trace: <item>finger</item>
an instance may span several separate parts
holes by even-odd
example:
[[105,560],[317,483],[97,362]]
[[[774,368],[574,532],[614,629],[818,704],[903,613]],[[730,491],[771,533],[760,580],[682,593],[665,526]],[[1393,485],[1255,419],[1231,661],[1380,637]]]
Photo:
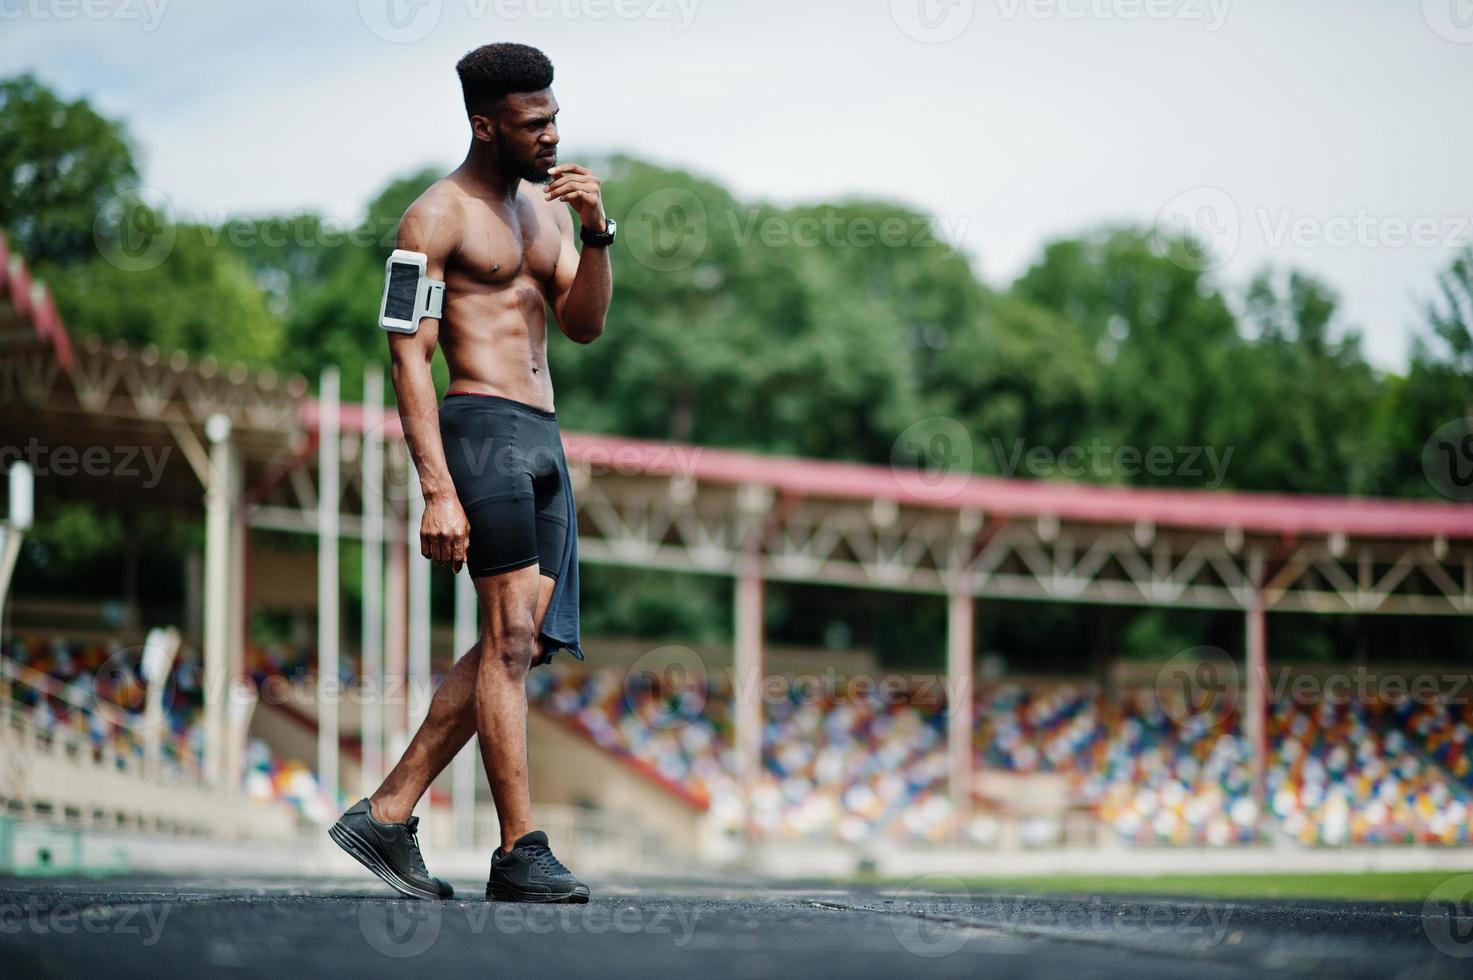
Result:
[[556,199],[573,191],[590,191],[596,189],[596,185],[586,181],[575,181],[572,180],[551,185],[548,189],[548,198]]
[[555,176],[566,174],[591,175],[589,171],[584,167],[580,165],[571,163],[564,163],[555,166],[549,170],[549,174]]
[[566,174],[549,181],[548,188],[555,188],[567,184],[577,184],[592,185],[596,186],[599,182],[597,178],[586,174]]
[[463,566],[464,562],[457,559],[452,566],[452,571],[457,575]]

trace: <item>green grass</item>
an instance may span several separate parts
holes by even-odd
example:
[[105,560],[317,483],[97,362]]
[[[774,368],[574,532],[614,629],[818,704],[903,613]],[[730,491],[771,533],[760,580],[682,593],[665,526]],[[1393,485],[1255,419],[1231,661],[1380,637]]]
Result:
[[1142,876],[1085,875],[1079,876],[1044,876],[1021,878],[975,878],[964,881],[973,894],[989,892],[1066,895],[1124,894],[1186,896],[1223,899],[1250,898],[1323,899],[1381,901],[1422,901],[1437,886],[1460,873],[1456,871],[1414,872],[1255,874],[1217,874]]

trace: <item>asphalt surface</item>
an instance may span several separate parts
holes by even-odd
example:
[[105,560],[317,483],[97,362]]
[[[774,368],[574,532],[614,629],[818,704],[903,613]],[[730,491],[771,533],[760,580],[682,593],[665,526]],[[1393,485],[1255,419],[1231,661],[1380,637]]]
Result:
[[1192,978],[1286,976],[1447,977],[1473,975],[1473,919],[1424,904],[1189,900],[1088,896],[1030,897],[972,893],[944,876],[920,879],[905,888],[591,881],[595,898],[585,906],[530,906],[483,902],[480,883],[455,881],[457,896],[446,902],[405,901],[374,880],[312,881],[129,877],[102,879],[0,879],[0,975],[6,978],[84,976],[168,978],[227,975],[285,977],[460,976],[573,977],[986,976]]

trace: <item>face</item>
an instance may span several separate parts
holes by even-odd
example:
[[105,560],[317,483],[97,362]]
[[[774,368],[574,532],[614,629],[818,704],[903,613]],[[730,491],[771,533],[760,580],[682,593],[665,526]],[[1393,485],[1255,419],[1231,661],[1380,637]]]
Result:
[[548,171],[557,163],[557,147],[559,140],[556,118],[559,108],[550,88],[535,93],[515,93],[502,98],[489,116],[472,116],[472,124],[476,137],[494,142],[497,152],[497,159],[504,170],[534,183],[546,183],[549,179]]

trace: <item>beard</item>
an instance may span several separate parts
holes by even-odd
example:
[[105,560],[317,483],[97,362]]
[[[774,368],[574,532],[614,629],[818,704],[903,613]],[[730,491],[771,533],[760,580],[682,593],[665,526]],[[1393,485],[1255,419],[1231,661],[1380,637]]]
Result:
[[541,160],[534,157],[532,160],[528,161],[522,169],[520,175],[523,180],[536,184],[545,185],[551,182],[552,178],[549,172],[550,168],[556,165],[556,160],[546,164]]

